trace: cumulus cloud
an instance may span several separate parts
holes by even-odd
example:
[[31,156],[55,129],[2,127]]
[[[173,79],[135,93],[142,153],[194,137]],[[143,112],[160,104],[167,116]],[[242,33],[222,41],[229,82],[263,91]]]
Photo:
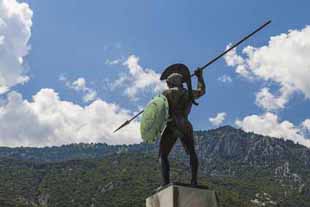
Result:
[[79,91],[83,91],[87,89],[86,85],[86,81],[85,79],[80,77],[81,78],[79,78],[72,82],[71,86],[74,90]]
[[218,80],[219,81],[223,82],[224,83],[231,83],[232,82],[232,78],[230,76],[226,75],[223,75],[219,77]]
[[23,58],[27,55],[30,48],[28,44],[31,34],[32,21],[32,17],[33,13],[28,4],[24,3],[20,3],[15,0],[1,0],[0,3],[0,94],[7,92],[10,88],[18,84],[22,84],[29,80],[29,77],[25,75],[25,72],[23,66]]
[[117,58],[119,59],[112,59],[114,60],[108,59],[106,59],[105,64],[110,65],[115,65],[119,64],[124,60],[121,58]]
[[147,89],[151,89],[152,91],[156,93],[161,91],[166,87],[164,82],[160,81],[160,74],[159,74],[152,70],[147,68],[141,68],[143,67],[139,65],[139,59],[136,55],[132,55],[128,57],[128,58],[123,64],[128,70],[128,74],[123,74],[119,79],[114,82],[114,86],[117,87],[126,87],[125,92],[126,96],[127,94],[129,98],[136,98],[138,92],[143,91]]
[[[242,120],[236,120],[235,124],[239,127],[248,132],[253,132],[267,136],[292,140],[308,147],[310,147],[310,140],[306,138],[301,126],[296,126],[292,123],[286,120],[280,121],[277,115],[270,112],[268,112],[262,115],[252,115],[244,117]],[[309,122],[305,120],[305,126]]]
[[86,102],[90,102],[96,99],[97,95],[97,92],[91,89],[92,90],[87,91],[85,95],[83,97],[83,101]]
[[227,114],[224,112],[220,112],[222,113],[219,113],[214,117],[209,118],[210,123],[214,126],[218,127],[219,126],[223,123],[225,119]]
[[7,94],[7,100],[0,108],[0,145],[13,147],[18,146],[48,146],[84,142],[103,142],[109,144],[129,144],[141,142],[139,131],[139,123],[135,120],[123,130],[113,134],[113,130],[126,120],[130,118],[132,114],[128,111],[119,107],[118,105],[99,99],[84,107],[67,101],[61,100],[57,93],[52,89],[41,89],[38,93],[34,95],[31,101],[24,100],[22,95],[14,91]]
[[266,109],[268,111],[275,111],[279,109],[283,109],[287,103],[289,98],[292,93],[292,91],[291,90],[287,90],[283,88],[281,88],[279,92],[280,94],[277,96],[273,95],[275,94],[270,93],[270,89],[266,87],[263,87],[256,95],[256,104],[262,108]]
[[[254,78],[272,82],[278,84],[280,88],[278,92],[279,96],[276,96],[270,93],[268,88],[262,89],[262,91],[258,93],[257,104],[267,110],[273,110],[277,108],[283,108],[293,93],[299,92],[303,94],[306,99],[310,99],[310,26],[307,26],[300,30],[291,30],[287,33],[271,37],[268,45],[257,48],[250,46],[248,46],[242,50],[243,56],[237,54],[235,49],[225,57],[227,65],[235,67],[235,71],[245,78]],[[266,103],[266,99],[270,99],[273,103],[270,105]]]
[[303,121],[302,126],[304,128],[310,131],[310,119],[307,119]]
[[[234,49],[227,53],[224,57],[224,59],[227,65],[233,67],[235,67],[235,70],[236,72],[244,77],[249,78],[251,78],[250,74],[248,70],[245,66],[246,62],[244,58],[241,56],[237,54],[236,49],[235,47]],[[229,49],[232,45],[230,44],[226,46],[226,49]]]
[[81,77],[71,82],[63,75],[62,74],[59,78],[59,80],[64,81],[66,86],[74,90],[79,92],[83,92],[84,93],[83,100],[85,102],[89,102],[94,100],[97,98],[97,94],[96,90],[95,90],[91,88],[87,87],[87,84],[85,78]]
[[310,139],[310,119],[305,119],[307,120],[304,120],[301,126],[304,134],[306,136]]

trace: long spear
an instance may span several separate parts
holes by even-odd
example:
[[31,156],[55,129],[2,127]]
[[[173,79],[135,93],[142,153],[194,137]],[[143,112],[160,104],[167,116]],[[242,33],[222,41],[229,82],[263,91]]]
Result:
[[[210,65],[219,59],[230,51],[237,47],[239,45],[243,42],[248,39],[255,34],[271,23],[271,20],[270,20],[266,22],[251,33],[242,38],[241,40],[234,44],[229,48],[223,52],[203,66],[198,68],[199,70],[203,70]],[[130,119],[125,121],[122,125],[115,130],[114,129],[114,133],[127,125],[133,120],[138,117],[138,116],[144,112],[144,110],[141,111]],[[192,77],[196,74],[192,74],[191,77]]]

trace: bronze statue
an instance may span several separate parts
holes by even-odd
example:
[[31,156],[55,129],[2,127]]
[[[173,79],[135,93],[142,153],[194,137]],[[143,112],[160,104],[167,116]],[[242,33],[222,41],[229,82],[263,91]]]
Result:
[[[177,139],[180,138],[183,146],[190,157],[190,163],[192,174],[191,185],[196,186],[197,182],[198,161],[194,146],[193,128],[188,118],[192,105],[198,105],[195,100],[205,94],[205,85],[202,73],[203,69],[204,69],[219,59],[258,32],[271,23],[271,21],[269,20],[252,32],[237,42],[203,66],[195,71],[193,75],[190,74],[189,69],[183,64],[175,64],[168,67],[161,75],[161,80],[166,80],[168,87],[163,93],[153,99],[146,108],[138,113],[130,119],[126,121],[116,129],[113,131],[115,132],[127,125],[141,114],[145,117],[141,122],[140,130],[142,138],[145,142],[154,142],[160,133],[161,135],[159,155],[160,159],[162,176],[162,185],[166,185],[170,182],[169,175],[169,167],[168,156]],[[191,80],[192,75],[198,78],[198,85],[196,90],[192,90]],[[182,85],[185,83],[187,84],[187,89]]]
[[[191,185],[195,186],[197,185],[197,181],[198,159],[195,150],[193,132],[193,127],[188,118],[189,113],[190,113],[193,101],[205,94],[205,85],[201,69],[196,70],[194,74],[197,76],[198,82],[197,90],[191,90],[190,75],[185,74],[190,74],[188,68],[182,64],[176,64],[169,67],[166,71],[173,68],[175,69],[167,78],[162,76],[161,80],[166,78],[168,89],[163,92],[163,95],[167,98],[169,105],[169,118],[166,127],[161,136],[159,154],[161,167],[162,181],[162,185],[166,185],[170,183],[169,174],[169,165],[168,156],[178,137],[179,138],[186,152],[190,157],[190,163],[192,176]],[[183,87],[183,82],[187,83],[187,89]],[[179,71],[188,71],[183,73]]]

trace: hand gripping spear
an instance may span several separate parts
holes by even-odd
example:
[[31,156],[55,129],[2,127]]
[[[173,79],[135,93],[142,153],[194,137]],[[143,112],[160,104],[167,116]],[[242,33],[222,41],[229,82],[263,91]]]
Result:
[[[255,34],[271,23],[271,20],[270,20],[266,22],[251,33],[242,38],[241,40],[234,44],[229,48],[210,61],[202,67],[199,67],[198,70],[203,70],[207,67],[212,64],[226,54],[230,51],[237,47],[239,45],[243,42],[248,39]],[[142,110],[130,119],[125,121],[124,123],[115,130],[114,129],[114,133],[116,132],[127,125],[133,120],[138,117],[138,116],[144,112],[144,110]],[[192,77],[195,75],[193,74],[190,76]]]

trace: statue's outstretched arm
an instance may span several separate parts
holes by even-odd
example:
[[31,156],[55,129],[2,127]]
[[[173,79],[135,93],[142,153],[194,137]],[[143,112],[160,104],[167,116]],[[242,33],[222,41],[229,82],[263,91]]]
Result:
[[197,99],[205,94],[206,88],[204,80],[202,71],[201,69],[197,69],[195,72],[195,74],[197,78],[198,82],[197,80],[197,89],[195,90],[193,90],[193,95],[195,99]]

